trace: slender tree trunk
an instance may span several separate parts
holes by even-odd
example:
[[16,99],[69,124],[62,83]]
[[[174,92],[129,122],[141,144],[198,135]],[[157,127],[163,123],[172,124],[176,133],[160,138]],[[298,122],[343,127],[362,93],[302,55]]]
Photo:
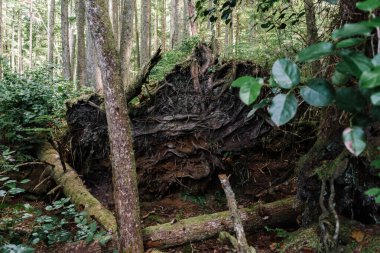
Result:
[[162,10],[161,23],[161,42],[163,51],[167,50],[166,49],[166,0],[161,0],[162,2],[162,7],[161,5]]
[[0,79],[2,78],[3,72],[3,67],[2,69],[3,61],[4,60],[3,57],[4,57],[3,54],[4,51],[3,46],[3,30],[6,30],[4,29],[3,28],[3,14],[2,16],[3,8],[3,4],[2,0],[0,0],[0,55],[2,58],[0,60]]
[[[71,76],[71,80],[76,81],[76,77],[75,73],[76,69],[76,42],[77,38],[76,35],[76,31],[75,27],[76,25],[71,22],[69,24],[69,32],[70,52],[70,56]],[[71,1],[70,0],[69,16],[74,16],[75,14],[75,9],[74,4],[75,6],[75,0]]]
[[20,8],[18,15],[18,71],[21,75],[23,72],[23,50],[22,32],[22,23],[21,10]]
[[189,16],[188,5],[187,0],[183,0],[182,2],[183,8],[183,13],[182,11],[183,16],[182,25],[182,39],[189,37],[190,33],[189,28],[190,30],[189,20]]
[[86,73],[85,75],[86,63],[86,57],[85,34],[85,4],[83,0],[76,0],[76,15],[77,37],[77,53],[76,74],[77,88],[80,88],[85,86],[85,81]]
[[198,33],[198,28],[196,18],[195,7],[193,1],[194,0],[187,0],[187,3],[188,17],[190,36],[196,36]]
[[103,86],[100,68],[99,68],[95,47],[94,42],[92,38],[91,33],[87,30],[86,37],[86,83],[87,83],[93,87],[94,87],[97,92],[102,93],[103,91]]
[[136,8],[135,4],[135,0],[124,0],[123,12],[122,17],[123,17],[122,22],[122,32],[120,44],[121,62],[121,75],[122,79],[123,87],[127,87],[131,80],[130,75],[131,63],[130,65],[131,60],[131,56],[133,44],[133,32],[134,22],[135,8]]
[[[48,4],[48,64],[53,65],[54,63],[54,38],[55,12],[55,0],[47,0],[49,1]],[[53,72],[53,68],[51,68],[51,75]]]
[[172,0],[172,8],[171,19],[170,26],[171,24],[170,31],[170,44],[172,50],[179,42],[179,33],[178,29],[179,19],[179,0]]
[[69,34],[68,13],[68,4],[69,0],[61,0],[61,31],[62,51],[62,57],[63,71],[63,75],[66,80],[70,80],[71,78],[70,54],[69,38]]
[[120,0],[111,0],[112,8],[110,9],[112,26],[113,32],[116,40],[117,48],[119,48],[119,16]]
[[159,4],[158,0],[156,0],[155,3],[155,10],[154,27],[154,36],[153,41],[154,39],[154,45],[153,49],[154,53],[158,48],[159,46],[158,33],[158,21],[159,17],[158,13],[159,11],[159,7],[158,9]]
[[[306,19],[307,35],[307,45],[311,45],[317,42],[318,40],[318,30],[316,25],[315,8],[313,1],[314,0],[304,0],[304,6]],[[312,71],[313,75],[317,75],[321,70],[321,63],[318,61],[316,61],[312,63]]]
[[11,68],[14,72],[16,70],[15,61],[15,39],[14,41],[15,33],[15,27],[14,22],[15,24],[14,16],[12,19],[12,23],[11,40]]
[[30,0],[30,13],[29,11],[30,18],[29,35],[29,69],[32,69],[33,53],[33,0]]
[[151,53],[151,2],[149,1],[142,1],[141,6],[141,36],[140,40],[141,44],[140,49],[140,62],[142,66],[147,62],[149,61]]
[[136,59],[137,68],[139,68],[141,67],[140,50],[140,39],[139,26],[138,17],[137,2],[138,1],[134,0],[135,6],[135,24],[134,29],[135,27],[136,46]]
[[105,104],[110,142],[114,193],[116,218],[118,227],[118,252],[137,253],[144,252],[143,239],[142,241],[141,227],[137,181],[137,177],[130,122],[128,111],[120,74],[120,61],[117,54],[116,45],[112,32],[109,30],[110,22],[104,7],[104,1],[100,0],[87,0],[88,24],[93,37],[97,51],[100,67],[103,73],[102,77],[104,86]]

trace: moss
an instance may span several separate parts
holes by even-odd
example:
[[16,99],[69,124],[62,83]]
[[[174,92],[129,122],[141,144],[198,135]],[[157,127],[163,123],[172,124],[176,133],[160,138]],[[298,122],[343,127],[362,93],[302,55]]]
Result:
[[281,252],[301,252],[303,248],[319,249],[321,248],[320,239],[317,232],[317,225],[308,228],[300,229],[292,233],[284,240],[281,248]]

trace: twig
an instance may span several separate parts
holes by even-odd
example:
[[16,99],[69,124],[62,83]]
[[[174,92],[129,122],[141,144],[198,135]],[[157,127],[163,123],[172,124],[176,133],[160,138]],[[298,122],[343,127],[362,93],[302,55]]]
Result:
[[237,239],[237,245],[236,249],[238,253],[254,253],[256,252],[254,248],[249,246],[247,241],[242,223],[238,210],[234,192],[233,192],[229,182],[229,178],[224,174],[220,174],[219,177],[221,183],[224,191],[226,195],[228,206],[230,210],[232,218]]

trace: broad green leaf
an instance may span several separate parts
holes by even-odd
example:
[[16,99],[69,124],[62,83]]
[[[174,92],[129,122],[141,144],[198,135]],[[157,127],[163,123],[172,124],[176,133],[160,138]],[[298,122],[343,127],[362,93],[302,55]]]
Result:
[[258,79],[249,76],[245,76],[239,78],[232,83],[233,88],[234,87],[240,87],[239,95],[242,102],[248,105],[252,104],[257,98],[260,94],[262,86],[262,80]]
[[308,47],[302,50],[298,55],[298,60],[301,62],[309,62],[320,59],[321,58],[325,56],[330,55],[334,52],[334,46],[332,43],[328,42],[322,42],[315,44]]
[[293,93],[289,93],[291,94],[279,94],[274,97],[272,101],[272,103],[268,110],[272,120],[277,126],[280,126],[285,124],[291,120],[296,114],[297,109],[298,105],[298,101]]
[[340,108],[347,111],[352,113],[356,113],[360,112],[365,108],[366,104],[366,100],[363,96],[358,90],[351,87],[347,87],[349,88],[341,88],[336,91],[336,105]]
[[10,177],[1,177],[0,180],[0,182],[8,180]]
[[371,196],[376,196],[380,194],[380,188],[373,188],[366,191],[367,196],[368,195]]
[[304,100],[310,105],[320,107],[329,105],[333,100],[334,98],[334,90],[328,82],[322,79],[314,79],[310,81],[309,81],[307,85],[300,88],[300,93]]
[[20,188],[10,188],[12,189],[8,190],[8,194],[9,193],[13,195],[25,192],[25,190]]
[[375,55],[371,61],[371,63],[374,64],[372,65],[376,67],[380,66],[380,54],[376,54],[378,55]]
[[343,133],[343,140],[345,145],[349,152],[350,152],[356,156],[358,156],[365,150],[366,144],[365,138],[365,134],[363,129],[359,127],[353,127],[351,128],[346,128]]
[[371,103],[376,106],[379,106],[380,104],[380,92],[376,93],[375,93],[371,95],[370,100],[371,98]]
[[378,0],[364,0],[366,1],[357,2],[356,5],[357,8],[363,11],[367,11],[370,12],[375,10],[380,7],[380,1]]
[[300,72],[296,64],[287,59],[278,59],[274,64],[272,68],[272,75],[275,82],[282,88],[286,89],[290,89],[299,84],[300,82]]
[[359,83],[362,88],[368,88],[366,89],[374,88],[380,86],[380,67],[376,67],[375,69],[366,71],[363,72],[360,78]]
[[350,39],[346,39],[341,41],[336,44],[336,48],[340,49],[341,48],[345,48],[355,46],[364,42],[365,40],[362,38],[348,38]]
[[375,28],[380,27],[380,17],[376,17],[378,18],[374,18],[369,20],[363,21],[358,24],[360,24],[364,25],[370,28]]
[[[356,78],[360,78],[363,72],[371,70],[372,66],[371,60],[362,53],[358,53],[354,52],[355,53],[343,54],[342,56],[346,64],[344,65],[347,69],[348,73],[349,73],[353,74]],[[340,72],[345,73],[340,70],[340,67],[339,70]]]
[[332,83],[335,85],[342,85],[347,83],[349,79],[349,76],[340,72],[336,70],[335,71],[332,77]]
[[353,23],[351,24],[346,24],[341,28],[334,31],[332,35],[332,38],[336,40],[350,37],[360,35],[368,36],[371,34],[372,28],[369,27],[363,24]]

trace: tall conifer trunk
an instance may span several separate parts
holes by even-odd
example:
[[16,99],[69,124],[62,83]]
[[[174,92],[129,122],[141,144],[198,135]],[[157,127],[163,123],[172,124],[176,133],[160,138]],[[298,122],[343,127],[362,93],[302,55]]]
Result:
[[144,252],[141,230],[141,226],[136,168],[132,139],[132,135],[129,116],[120,73],[120,60],[116,49],[116,45],[113,33],[110,29],[111,25],[110,20],[104,6],[104,1],[100,0],[86,0],[88,25],[94,41],[98,57],[98,63],[102,71],[102,78],[104,87],[105,105],[110,143],[115,207],[116,217],[118,228],[118,252],[137,253]]

